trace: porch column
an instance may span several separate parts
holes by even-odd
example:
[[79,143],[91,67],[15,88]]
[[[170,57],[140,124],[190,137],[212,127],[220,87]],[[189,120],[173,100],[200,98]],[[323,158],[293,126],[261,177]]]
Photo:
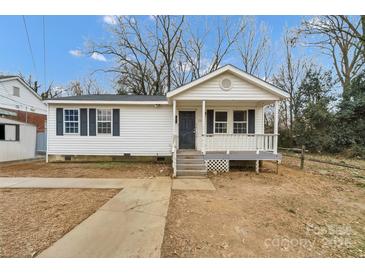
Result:
[[206,107],[206,103],[204,99],[202,102],[202,153],[205,154],[206,154],[205,144],[206,132],[206,119],[205,115],[206,109],[205,111]]
[[172,127],[172,131],[173,139],[176,134],[176,100],[173,100],[173,115],[172,124],[173,122]]
[[274,114],[274,146],[274,153],[277,154],[278,136],[278,126],[279,121],[278,117],[279,105],[279,101],[275,101]]

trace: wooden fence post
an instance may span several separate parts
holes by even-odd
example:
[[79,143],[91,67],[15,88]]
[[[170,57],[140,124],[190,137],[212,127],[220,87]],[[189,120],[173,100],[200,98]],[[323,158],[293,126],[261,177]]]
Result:
[[302,169],[304,169],[304,161],[305,157],[304,156],[305,151],[305,147],[306,146],[302,145],[301,152],[301,156],[300,160],[301,158],[300,167]]

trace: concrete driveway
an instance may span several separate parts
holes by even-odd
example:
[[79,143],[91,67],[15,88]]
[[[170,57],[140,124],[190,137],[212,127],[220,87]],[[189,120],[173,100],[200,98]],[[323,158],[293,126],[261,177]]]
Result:
[[162,244],[167,213],[171,190],[171,179],[167,177],[155,177],[144,179],[94,179],[60,178],[0,178],[0,187],[13,188],[109,188],[122,188],[122,190],[98,210],[84,221],[39,255],[39,257],[104,257],[160,257],[160,249]]

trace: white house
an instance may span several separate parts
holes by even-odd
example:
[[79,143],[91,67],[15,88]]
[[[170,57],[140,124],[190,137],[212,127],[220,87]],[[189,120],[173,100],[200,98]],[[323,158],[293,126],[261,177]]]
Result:
[[18,76],[0,75],[0,115],[4,115],[10,117],[15,120],[26,123],[36,124],[38,132],[45,132],[45,126],[47,107],[40,96],[23,80]]
[[[277,153],[278,129],[278,102],[288,97],[286,92],[260,79],[246,73],[230,65],[227,65],[192,82],[170,92],[165,96],[86,95],[53,99],[48,101],[48,136],[47,161],[85,159],[91,156],[101,156],[116,159],[120,157],[150,156],[159,158],[171,157],[175,176],[188,175],[204,175],[209,170],[227,171],[231,160],[255,160],[258,168],[258,160],[280,160],[281,155]],[[270,134],[264,133],[264,106],[275,104],[275,119],[274,132]]]

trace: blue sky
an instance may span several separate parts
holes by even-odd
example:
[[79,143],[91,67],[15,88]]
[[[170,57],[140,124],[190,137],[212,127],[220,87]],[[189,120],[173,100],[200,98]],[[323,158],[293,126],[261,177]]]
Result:
[[[105,21],[103,16],[45,16],[46,36],[46,67],[47,83],[53,82],[56,85],[65,85],[73,80],[82,80],[85,75],[87,75],[100,68],[110,67],[112,64],[112,60],[96,60],[88,56],[77,56],[77,50],[84,50],[84,45],[87,40],[99,41],[104,39],[108,39],[108,25]],[[22,16],[0,16],[0,36],[3,40],[0,44],[0,73],[11,74],[17,74],[20,72],[25,75],[33,74],[42,85],[44,83],[43,48],[43,33],[42,16],[25,16],[35,60],[36,68],[33,67]],[[263,21],[269,26],[271,33],[271,38],[274,45],[279,43],[285,26],[292,27],[299,25],[301,18],[300,16],[257,16],[257,21]],[[112,75],[98,72],[95,76],[102,87],[112,92]],[[198,16],[192,19],[198,22],[200,18]],[[141,19],[149,20],[148,16]],[[215,24],[219,19],[213,21]],[[71,50],[75,54],[70,54]]]

